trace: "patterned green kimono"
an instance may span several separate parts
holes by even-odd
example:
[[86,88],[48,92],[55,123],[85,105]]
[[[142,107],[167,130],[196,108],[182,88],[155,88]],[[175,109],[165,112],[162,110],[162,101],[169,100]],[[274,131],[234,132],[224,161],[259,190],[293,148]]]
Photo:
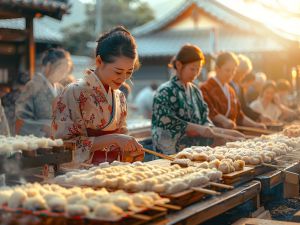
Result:
[[183,148],[198,145],[208,145],[212,143],[212,139],[197,137],[187,137],[185,133],[188,122],[203,125],[214,125],[208,118],[208,109],[207,105],[204,101],[201,92],[193,83],[189,83],[186,89],[176,75],[171,80],[161,85],[154,96],[152,120],[152,134],[153,146],[156,150],[164,153],[165,154],[174,154],[182,150]]

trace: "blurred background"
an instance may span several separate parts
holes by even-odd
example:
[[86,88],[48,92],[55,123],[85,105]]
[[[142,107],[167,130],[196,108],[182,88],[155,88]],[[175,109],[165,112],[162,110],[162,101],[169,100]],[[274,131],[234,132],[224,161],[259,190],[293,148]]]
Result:
[[72,75],[77,79],[82,77],[86,68],[93,67],[96,41],[100,33],[108,30],[114,26],[121,24],[127,27],[136,38],[140,60],[142,65],[140,69],[133,74],[132,82],[128,82],[130,88],[128,99],[132,113],[128,117],[135,117],[142,114],[136,108],[137,95],[142,89],[151,85],[156,86],[168,80],[172,72],[168,68],[169,61],[178,51],[183,44],[189,43],[198,45],[205,52],[206,62],[199,78],[200,82],[206,80],[210,71],[214,69],[214,60],[217,53],[221,51],[232,51],[238,54],[244,54],[250,58],[253,64],[253,72],[262,72],[266,74],[268,79],[277,80],[283,78],[289,80],[296,91],[299,84],[299,72],[297,67],[300,63],[300,51],[299,46],[300,30],[300,1],[296,0],[153,0],[49,0],[0,0],[0,84],[6,84],[13,87],[15,80],[31,78],[35,72],[39,70],[41,53],[51,47],[61,46],[71,52],[74,65]]

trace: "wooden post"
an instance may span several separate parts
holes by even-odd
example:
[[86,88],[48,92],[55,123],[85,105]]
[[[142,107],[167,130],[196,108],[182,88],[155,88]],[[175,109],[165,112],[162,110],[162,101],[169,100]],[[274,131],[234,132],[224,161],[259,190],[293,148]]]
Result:
[[31,79],[34,75],[35,71],[35,45],[34,41],[33,24],[33,17],[26,17],[26,29],[28,41],[28,48],[27,55],[28,59],[27,60],[28,64],[28,68],[30,77]]

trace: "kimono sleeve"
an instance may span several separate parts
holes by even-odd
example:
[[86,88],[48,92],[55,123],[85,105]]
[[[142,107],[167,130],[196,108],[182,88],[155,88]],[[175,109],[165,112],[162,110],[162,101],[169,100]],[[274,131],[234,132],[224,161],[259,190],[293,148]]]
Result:
[[188,123],[188,122],[181,119],[175,114],[177,113],[174,109],[174,104],[178,101],[176,97],[173,93],[171,88],[164,88],[155,94],[153,102],[153,110],[152,123],[160,130],[166,134],[161,135],[166,136],[172,138],[178,137],[179,138],[185,134]]
[[0,135],[10,136],[10,132],[7,119],[5,114],[3,106],[1,104],[1,100],[0,103]]
[[76,143],[75,162],[83,162],[89,158],[91,148],[94,142],[94,137],[88,137],[86,130],[85,125],[82,118],[79,106],[79,101],[76,100],[75,92],[80,90],[74,90],[75,84],[73,84],[66,87],[62,94],[58,97],[53,107],[53,119],[51,128],[52,134],[54,138],[60,138],[64,140],[68,140]]
[[242,124],[242,122],[245,116],[244,112],[242,110],[241,105],[239,101],[237,101],[237,110],[238,110],[237,114],[238,112],[237,116],[237,120],[238,124]]
[[47,132],[44,132],[45,127],[49,127],[51,122],[50,120],[37,120],[35,117],[35,112],[34,97],[36,94],[36,88],[31,80],[29,83],[27,83],[24,90],[20,95],[16,102],[16,132],[22,134],[32,134],[39,137],[43,136],[47,136]]
[[207,88],[205,84],[201,86],[200,89],[202,93],[204,100],[208,106],[209,110],[209,117],[212,119],[219,114],[220,114],[215,107],[213,101],[214,103],[213,95],[209,92],[208,87]]
[[196,87],[194,87],[196,92],[198,96],[199,105],[201,109],[202,113],[201,111],[202,117],[202,124],[200,125],[213,126],[214,126],[213,122],[210,119],[208,115],[209,115],[209,109],[207,103],[205,101],[201,90]]

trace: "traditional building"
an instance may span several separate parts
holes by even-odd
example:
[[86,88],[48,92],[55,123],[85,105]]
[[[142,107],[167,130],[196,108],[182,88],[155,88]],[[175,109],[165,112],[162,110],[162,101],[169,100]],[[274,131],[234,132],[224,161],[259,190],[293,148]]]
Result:
[[142,67],[134,76],[134,82],[137,90],[150,82],[154,80],[160,83],[168,79],[169,73],[167,66],[170,60],[178,51],[183,44],[189,43],[198,45],[204,52],[206,56],[206,64],[202,74],[204,79],[207,72],[214,68],[213,59],[218,51],[231,51],[245,54],[251,58],[253,62],[255,71],[264,71],[270,78],[275,79],[289,75],[291,67],[300,63],[300,53],[297,41],[290,40],[275,32],[259,22],[251,19],[223,5],[215,0],[186,0],[180,6],[159,19],[150,22],[140,27],[136,28],[133,32],[136,38],[141,59]]
[[70,7],[66,0],[50,0],[46,1],[40,0],[22,0],[18,1],[12,0],[0,0],[0,83],[10,83],[15,79],[19,72],[29,71],[30,76],[33,76],[35,69],[35,65],[36,53],[39,53],[45,50],[49,45],[56,46],[62,39],[61,35],[47,28],[46,24],[39,23],[35,20],[45,15],[60,20],[63,15],[67,13]]

